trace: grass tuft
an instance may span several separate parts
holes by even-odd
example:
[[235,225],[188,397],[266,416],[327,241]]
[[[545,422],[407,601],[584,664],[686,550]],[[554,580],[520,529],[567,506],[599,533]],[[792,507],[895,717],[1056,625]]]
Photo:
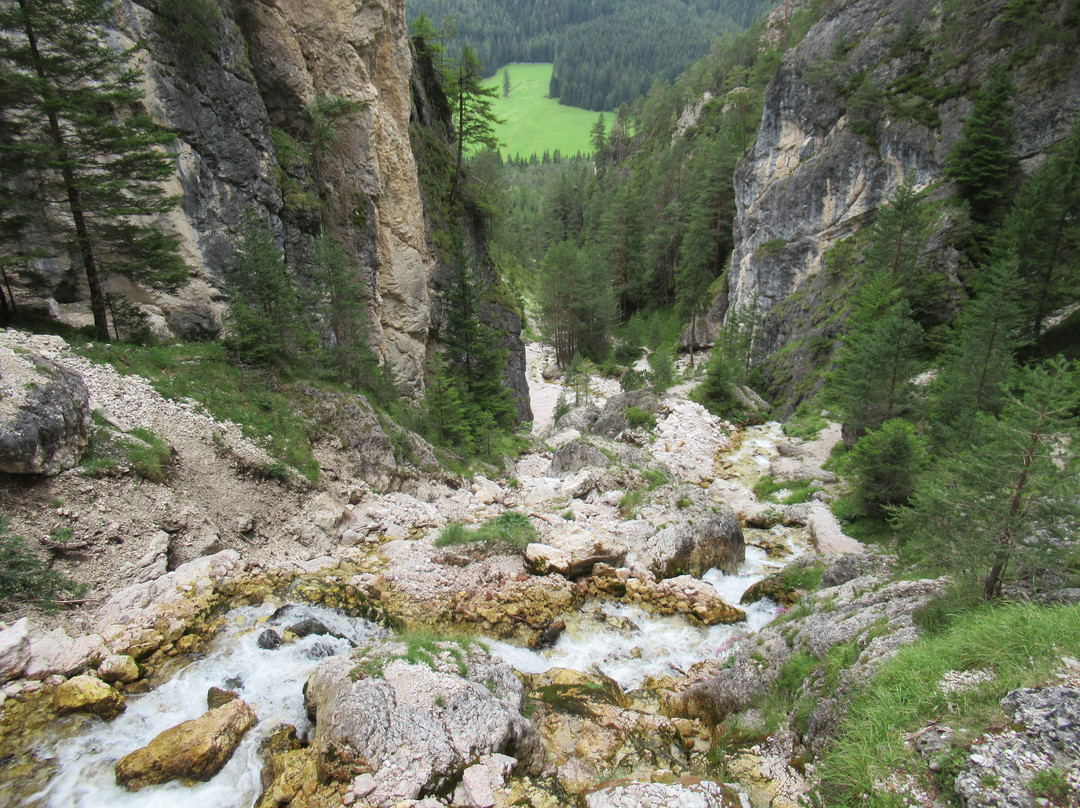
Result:
[[515,511],[508,511],[472,530],[457,522],[448,523],[434,543],[435,547],[440,548],[451,546],[473,545],[480,544],[499,552],[514,552],[522,550],[537,538],[537,532],[526,515]]

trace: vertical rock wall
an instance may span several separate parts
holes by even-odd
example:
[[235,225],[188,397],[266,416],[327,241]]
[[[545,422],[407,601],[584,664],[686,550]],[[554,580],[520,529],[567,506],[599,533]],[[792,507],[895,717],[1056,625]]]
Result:
[[[966,56],[938,79],[938,86],[963,86],[963,91],[933,107],[940,124],[931,126],[911,116],[893,116],[884,101],[872,139],[852,131],[842,83],[863,70],[871,71],[882,88],[908,73],[915,59],[948,59],[948,53],[902,52],[892,56],[896,35],[907,19],[916,21],[920,39],[929,45],[940,32],[946,16],[942,3],[935,0],[840,0],[831,5],[798,46],[786,52],[779,72],[767,89],[762,120],[755,146],[739,165],[735,178],[737,212],[727,298],[714,305],[714,327],[727,310],[756,306],[767,318],[755,349],[766,356],[794,337],[779,308],[822,269],[827,248],[866,225],[908,176],[919,190],[942,182],[945,157],[959,136],[975,95],[991,68],[1025,45],[1023,30],[1011,33],[999,19],[1005,0],[970,7],[969,39],[948,45]],[[1049,44],[1012,74],[1017,87],[1014,102],[1018,153],[1030,164],[1047,148],[1064,137],[1080,110],[1080,59],[1061,43]],[[954,270],[960,257],[946,246],[930,259],[939,269]],[[831,66],[839,71],[838,80],[821,78]],[[935,191],[943,197],[951,192],[947,184]]]

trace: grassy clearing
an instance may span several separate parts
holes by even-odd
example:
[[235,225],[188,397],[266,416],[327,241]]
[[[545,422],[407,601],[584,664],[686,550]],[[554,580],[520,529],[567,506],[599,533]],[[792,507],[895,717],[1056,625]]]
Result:
[[471,530],[459,522],[451,522],[443,530],[434,543],[435,547],[442,548],[450,546],[475,545],[483,545],[495,551],[506,552],[514,552],[522,550],[530,543],[536,541],[537,533],[535,528],[524,514],[513,511],[508,511]]
[[145,347],[130,345],[91,343],[77,348],[79,353],[96,362],[111,364],[122,374],[136,374],[145,377],[162,396],[174,400],[193,399],[216,419],[233,421],[241,426],[246,436],[261,445],[282,464],[293,467],[313,482],[318,479],[319,467],[311,452],[311,435],[316,427],[295,414],[304,405],[304,397],[267,371],[239,368],[227,363],[223,346],[218,343],[184,343],[166,346]]
[[[499,97],[495,101],[493,108],[495,115],[507,122],[497,128],[496,136],[505,146],[500,150],[504,158],[517,157],[527,159],[534,154],[540,157],[545,151],[552,155],[557,150],[565,157],[571,157],[580,152],[583,156],[591,155],[590,131],[599,113],[579,108],[561,105],[557,100],[547,97],[553,65],[540,63],[513,63],[502,68],[485,84],[498,90]],[[508,69],[511,81],[511,90],[508,96],[502,97],[502,71]],[[612,115],[604,112],[606,130],[610,130]]]
[[782,499],[781,504],[788,505],[798,504],[807,502],[814,489],[810,481],[799,483],[778,483],[770,474],[763,474],[753,486],[753,490],[759,501],[764,502],[774,501],[773,495],[781,491],[789,492]]
[[[967,729],[969,738],[982,736],[990,727],[1006,724],[998,702],[1010,691],[1021,686],[1033,686],[1048,682],[1065,654],[1075,655],[1080,647],[1080,606],[1042,607],[1026,604],[986,607],[968,614],[942,632],[903,648],[895,658],[890,660],[854,700],[832,746],[820,762],[824,805],[870,808],[900,804],[896,795],[881,792],[874,784],[900,771],[917,776],[927,770],[925,762],[902,738],[933,720],[943,721],[955,730]],[[937,687],[944,673],[951,671],[993,671],[994,678],[974,689],[946,694]],[[964,747],[958,747],[944,757],[953,764],[943,766],[936,783],[947,795],[958,764],[963,762]]]

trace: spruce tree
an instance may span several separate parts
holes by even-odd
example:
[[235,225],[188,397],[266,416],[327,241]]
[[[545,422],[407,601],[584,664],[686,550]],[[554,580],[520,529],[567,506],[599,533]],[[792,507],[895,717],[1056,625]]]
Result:
[[978,258],[1007,211],[1018,163],[1014,150],[1015,133],[1011,120],[1012,114],[1011,97],[1014,89],[1011,77],[1003,67],[993,69],[973,105],[972,112],[964,124],[960,138],[954,145],[946,160],[946,175],[957,183],[959,195],[969,206],[975,231]]
[[921,477],[910,505],[898,511],[897,527],[908,554],[958,576],[980,576],[985,598],[997,598],[1012,573],[1031,578],[1060,569],[1070,550],[1078,514],[1076,449],[1078,442],[1076,402],[1080,392],[1080,373],[1075,366],[1058,358],[1045,364],[1027,367],[1018,374],[1014,391],[1007,399],[999,416],[979,414],[979,441],[943,459]]
[[483,146],[495,149],[500,145],[495,133],[495,126],[504,122],[493,113],[493,104],[498,95],[497,90],[484,84],[481,63],[472,47],[464,45],[446,90],[453,111],[456,146],[454,177],[449,198],[452,203],[458,191],[465,147]]
[[96,330],[102,340],[110,337],[103,280],[112,271],[139,281],[172,289],[183,283],[189,273],[177,251],[177,240],[146,219],[170,211],[179,200],[166,194],[161,184],[175,172],[172,161],[162,149],[176,139],[141,112],[140,74],[129,64],[132,51],[115,51],[108,43],[107,29],[114,7],[105,0],[16,0],[0,6],[0,60],[5,66],[3,101],[8,105],[3,115],[18,136],[0,140],[0,165],[8,183],[15,182],[14,171],[45,189],[44,206],[59,208],[44,219],[57,228],[56,237],[72,250],[85,273]]

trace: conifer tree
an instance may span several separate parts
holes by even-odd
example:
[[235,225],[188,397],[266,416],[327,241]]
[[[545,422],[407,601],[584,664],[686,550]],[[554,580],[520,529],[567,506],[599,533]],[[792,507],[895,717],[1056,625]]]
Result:
[[869,429],[877,429],[884,421],[900,416],[908,409],[913,388],[912,380],[918,370],[917,351],[923,340],[922,328],[911,319],[911,308],[905,299],[893,305],[869,327],[848,334],[837,356],[834,370],[828,375],[825,392],[826,401],[837,410],[844,427],[845,442],[851,445]]
[[1002,66],[992,70],[973,106],[972,112],[964,124],[960,139],[954,145],[946,160],[946,175],[957,183],[959,194],[969,205],[974,226],[978,253],[982,252],[1006,213],[1018,161],[1013,151],[1015,134],[1011,120],[1013,84],[1009,74]]
[[953,338],[945,351],[941,369],[931,387],[932,430],[937,450],[942,452],[969,445],[976,440],[975,427],[979,413],[997,415],[1003,402],[1006,385],[1016,369],[1015,353],[1021,341],[1019,300],[1020,284],[1016,271],[1016,258],[1007,257],[995,260],[981,279],[975,294],[956,321]]
[[1080,390],[1080,374],[1075,365],[1059,359],[1022,369],[999,417],[979,414],[979,441],[940,461],[920,479],[910,505],[900,510],[896,522],[899,536],[906,537],[905,551],[957,576],[979,575],[986,599],[998,598],[1011,571],[1023,572],[1027,578],[1059,569],[1069,549],[1078,514],[1076,448],[1078,444],[1076,403]]
[[230,304],[232,333],[226,344],[242,362],[258,365],[266,365],[293,356],[310,347],[313,341],[313,334],[301,321],[296,290],[287,272],[283,254],[274,241],[273,233],[250,213],[245,220],[240,241],[236,249],[230,278],[233,298]]
[[313,258],[316,286],[320,293],[320,312],[328,327],[328,355],[338,379],[354,388],[377,386],[378,362],[368,341],[367,306],[363,284],[339,243],[325,230],[315,241]]
[[175,289],[189,274],[177,250],[177,240],[146,219],[173,209],[178,200],[165,194],[161,183],[174,173],[173,163],[162,149],[175,139],[139,110],[142,99],[139,74],[130,64],[131,51],[114,51],[105,34],[113,6],[105,0],[16,0],[0,5],[0,60],[5,66],[3,101],[8,105],[4,117],[19,135],[0,141],[0,166],[10,180],[12,171],[21,171],[45,189],[46,204],[58,210],[45,219],[57,227],[56,237],[70,247],[86,277],[96,330],[102,340],[109,337],[104,281],[108,272],[120,273],[138,281]]
[[450,201],[454,201],[459,185],[465,147],[483,146],[495,149],[500,145],[495,133],[495,126],[504,122],[493,113],[493,103],[498,94],[497,90],[485,85],[482,76],[482,65],[473,48],[468,45],[464,45],[447,88],[447,96],[453,110],[456,145],[456,155],[454,177],[450,193]]

